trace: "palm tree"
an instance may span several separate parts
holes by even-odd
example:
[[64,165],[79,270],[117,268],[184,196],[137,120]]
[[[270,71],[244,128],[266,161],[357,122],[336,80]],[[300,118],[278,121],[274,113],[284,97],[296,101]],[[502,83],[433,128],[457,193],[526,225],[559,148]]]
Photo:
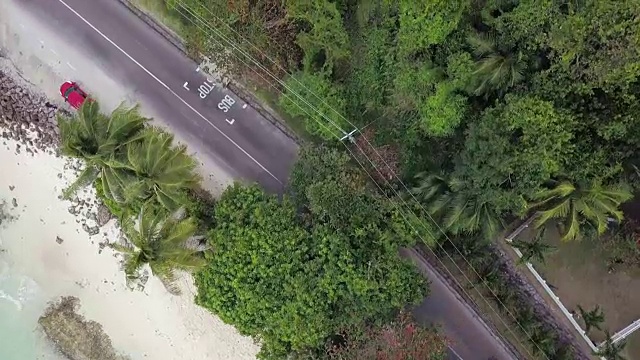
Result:
[[623,341],[619,342],[614,342],[610,335],[608,331],[605,331],[606,336],[606,340],[600,347],[598,351],[594,352],[594,355],[603,357],[609,360],[626,360],[626,358],[620,354],[624,349],[627,343]]
[[491,91],[503,91],[513,86],[524,78],[523,74],[526,67],[523,57],[521,53],[513,54],[511,49],[500,49],[497,40],[492,34],[477,33],[473,32],[468,38],[467,41],[472,48],[474,55],[479,59],[476,63],[476,67],[472,75],[472,82],[469,89],[476,95],[480,95],[485,94]]
[[185,145],[173,146],[173,135],[153,128],[149,128],[145,130],[141,141],[129,144],[126,156],[128,168],[137,176],[137,181],[130,183],[126,190],[128,200],[137,199],[147,200],[153,199],[159,202],[162,206],[171,211],[175,210],[183,203],[185,190],[192,188],[200,182],[200,178],[195,171],[197,164],[195,160],[187,154]]
[[186,246],[187,242],[193,239],[197,228],[196,222],[192,219],[182,219],[175,214],[167,217],[163,212],[153,211],[147,202],[142,208],[135,223],[132,218],[123,218],[122,227],[129,243],[125,246],[116,244],[111,245],[125,255],[124,268],[128,281],[139,280],[141,268],[148,263],[153,275],[159,278],[171,293],[179,293],[178,288],[175,284],[176,276],[175,270],[195,270],[204,264],[204,259],[201,250]]
[[605,320],[604,314],[602,310],[599,305],[596,305],[594,309],[590,311],[586,311],[579,305],[577,306],[580,316],[585,324],[585,332],[588,333],[593,328],[600,330],[602,330],[601,325]]
[[430,214],[442,218],[442,227],[453,235],[464,234],[470,234],[480,231],[486,239],[493,239],[503,226],[501,219],[489,204],[464,190],[464,181],[454,178],[448,180],[442,176],[422,173],[417,176],[418,184],[412,191],[427,205]]
[[122,183],[132,177],[119,159],[120,154],[126,146],[140,139],[141,131],[148,120],[140,115],[137,107],[125,108],[121,105],[108,116],[101,114],[98,103],[93,101],[86,101],[73,117],[58,116],[58,123],[60,131],[62,154],[84,160],[86,166],[78,178],[62,194],[67,198],[74,194],[78,189],[92,183],[99,177],[103,180],[105,194],[115,200],[122,201],[124,197]]
[[535,238],[531,241],[516,240],[511,242],[512,246],[518,249],[522,252],[522,256],[517,263],[522,264],[530,263],[533,259],[543,264],[545,261],[545,256],[556,249],[554,246],[544,243],[543,239],[547,229],[543,227],[537,231]]
[[598,234],[604,233],[607,227],[609,216],[620,222],[623,218],[623,213],[619,209],[620,204],[634,197],[626,186],[608,187],[593,183],[587,186],[576,186],[569,182],[565,181],[559,183],[551,189],[546,189],[534,194],[532,208],[538,209],[539,216],[535,227],[540,227],[551,219],[559,218],[564,221],[564,233],[562,237],[563,242],[577,239],[581,233],[580,227],[585,223],[589,223],[597,229]]

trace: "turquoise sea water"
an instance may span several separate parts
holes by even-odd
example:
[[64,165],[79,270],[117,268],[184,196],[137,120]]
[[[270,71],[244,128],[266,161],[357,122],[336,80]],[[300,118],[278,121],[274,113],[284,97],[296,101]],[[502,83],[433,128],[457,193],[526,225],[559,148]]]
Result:
[[[11,260],[6,252],[0,252],[0,360],[62,360],[62,356],[56,355],[51,346],[45,339],[37,323],[38,318],[46,305],[46,300],[42,298],[38,285],[31,279],[14,271],[11,266]],[[0,250],[2,241],[0,236]]]

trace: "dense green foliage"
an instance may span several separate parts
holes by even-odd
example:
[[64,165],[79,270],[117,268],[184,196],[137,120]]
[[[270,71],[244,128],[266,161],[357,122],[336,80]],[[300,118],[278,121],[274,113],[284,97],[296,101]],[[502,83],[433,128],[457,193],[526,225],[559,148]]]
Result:
[[[302,157],[292,176],[292,196],[281,203],[252,188],[235,188],[226,195],[223,215],[232,220],[231,208],[239,220],[249,224],[247,229],[216,222],[223,235],[212,234],[212,244],[225,240],[241,249],[229,249],[228,268],[241,267],[244,275],[257,279],[247,261],[263,264],[263,254],[301,244],[288,252],[305,251],[316,259],[317,248],[329,244],[366,258],[373,255],[355,251],[365,244],[375,244],[383,249],[416,236],[414,225],[431,216],[470,258],[480,248],[478,259],[490,252],[481,240],[494,239],[507,221],[537,212],[539,227],[553,220],[561,225],[565,240],[579,239],[586,233],[602,234],[609,225],[609,219],[623,220],[619,207],[640,189],[640,47],[640,0],[615,1],[427,0],[256,0],[166,0],[167,8],[184,19],[189,47],[197,56],[206,55],[243,79],[257,71],[259,80],[280,90],[280,105],[286,112],[305,121],[307,131],[328,142],[351,130],[351,123],[375,133],[372,144],[393,148],[403,181],[413,184],[413,194],[420,202],[416,216],[398,213],[396,205],[371,194],[360,175],[351,171],[337,171],[327,164],[347,164],[347,159],[335,153]],[[201,290],[199,301],[212,310],[221,311],[244,332],[265,339],[265,355],[317,346],[318,340],[348,323],[329,323],[319,321],[302,330],[292,320],[286,329],[274,329],[266,326],[265,317],[277,322],[291,319],[277,317],[282,309],[241,309],[264,321],[252,326],[248,317],[240,318],[240,307],[213,301],[237,284],[233,273],[222,279],[212,269],[201,273],[201,283],[218,290]],[[526,307],[509,295],[508,279],[496,277],[498,259],[477,264],[485,268],[480,280],[494,279],[500,304],[516,312],[519,322],[529,324],[528,338],[535,344],[532,349],[553,358],[572,357]],[[304,241],[294,236],[289,245],[263,239],[271,228],[304,237]],[[531,258],[542,257],[544,242],[523,244]],[[252,240],[264,251],[249,259],[240,254]],[[290,271],[268,261],[264,268],[297,281]],[[270,210],[290,220],[274,220],[262,214]],[[257,66],[247,59],[247,54],[264,65]],[[293,264],[292,269],[306,269],[306,264]],[[293,309],[308,309],[296,301]],[[372,316],[365,305],[362,317]],[[340,262],[358,269],[359,263]],[[350,300],[362,294],[350,292]],[[316,313],[304,314],[313,320]]]
[[[154,128],[144,126],[150,120],[141,116],[138,107],[127,108],[120,106],[109,115],[101,114],[97,101],[87,102],[71,117],[59,117],[61,145],[63,154],[85,160],[85,168],[76,181],[67,188],[64,193],[67,197],[73,194],[79,188],[101,180],[98,186],[99,194],[105,197],[110,208],[116,211],[116,203],[121,210],[130,209],[137,214],[143,202],[152,201],[157,202],[168,210],[175,210],[186,203],[185,191],[198,185],[200,179],[195,171],[197,162],[186,153],[186,147],[174,145],[172,135]],[[117,211],[118,215],[122,215],[123,211]]]
[[[580,238],[585,232],[603,233],[609,217],[621,220],[620,204],[630,199],[632,191],[640,189],[640,136],[640,25],[640,0],[614,2],[603,0],[574,1],[374,0],[237,1],[207,0],[197,13],[213,24],[227,19],[230,26],[260,51],[244,42],[228,28],[224,30],[284,83],[281,101],[284,111],[305,121],[308,131],[325,140],[333,140],[352,129],[350,122],[361,127],[372,123],[375,146],[390,145],[395,151],[403,180],[413,185],[413,195],[450,236],[493,239],[507,221],[539,211],[539,226],[554,218],[562,227],[565,240]],[[316,221],[321,210],[323,221],[333,225],[345,222],[361,202],[356,191],[353,204],[340,201],[343,189],[326,183],[314,184],[297,179],[294,172],[293,181],[305,182],[309,190],[295,192],[293,201]],[[533,348],[559,357],[563,349],[550,345],[539,326],[532,333],[542,346]],[[525,245],[531,258],[542,257],[544,242]],[[203,51],[211,57],[225,57],[230,53]],[[207,13],[206,9],[220,9],[220,19]],[[212,32],[202,32],[215,39],[220,38]],[[244,75],[245,66],[235,66]],[[518,312],[526,320],[526,309]],[[427,214],[417,213],[424,221]]]
[[[191,270],[202,264],[200,251],[186,248],[185,243],[195,235],[196,231],[213,223],[210,207],[213,203],[195,191],[200,179],[196,172],[196,161],[186,153],[186,147],[173,145],[173,136],[156,128],[145,126],[149,120],[141,116],[137,107],[126,108],[121,106],[108,115],[101,113],[98,102],[93,101],[84,103],[77,113],[69,117],[58,117],[62,154],[84,160],[85,168],[77,179],[65,190],[64,195],[70,196],[82,186],[93,184],[98,197],[114,216],[119,219],[129,242],[124,246],[114,245],[125,257],[124,269],[129,280],[138,279],[141,267],[148,263],[153,274],[163,281],[169,290],[178,291],[173,284],[175,269]],[[184,207],[189,220],[177,221],[171,212]],[[137,218],[137,225],[133,223],[132,217]]]
[[137,108],[126,109],[122,106],[113,111],[109,116],[102,114],[98,102],[85,102],[81,108],[71,117],[58,116],[58,122],[60,133],[62,154],[81,159],[85,161],[85,168],[76,181],[64,191],[65,198],[71,196],[81,187],[91,184],[99,177],[102,181],[101,192],[116,202],[125,202],[127,197],[124,181],[133,181],[130,173],[121,160],[129,144],[140,140],[143,128],[148,119],[143,118],[139,113]]
[[347,163],[349,158],[333,149],[303,149],[291,180],[292,197],[281,200],[265,193],[257,187],[236,185],[225,191],[215,208],[216,225],[212,228],[209,241],[214,251],[206,267],[195,276],[198,289],[197,302],[238,328],[241,333],[261,339],[263,343],[261,357],[271,359],[282,358],[292,352],[299,354],[320,351],[329,337],[371,321],[381,321],[405,304],[418,302],[426,294],[426,284],[412,266],[399,258],[398,247],[409,237],[399,231],[402,227],[393,225],[397,221],[392,205],[368,189],[365,180]]
[[[155,128],[144,126],[147,119],[141,117],[136,108],[119,108],[109,116],[100,113],[97,102],[87,102],[74,117],[60,119],[63,149],[64,153],[84,160],[88,169],[69,191],[92,182],[98,195],[110,211],[119,218],[127,242],[111,245],[124,255],[123,267],[129,281],[139,281],[143,267],[148,266],[172,293],[180,292],[175,282],[177,270],[193,271],[202,268],[195,277],[198,288],[197,302],[237,327],[239,331],[263,342],[261,356],[266,359],[280,359],[289,356],[321,356],[333,337],[383,324],[389,317],[405,306],[422,300],[428,291],[426,281],[410,263],[399,258],[399,246],[413,244],[416,230],[403,221],[396,205],[370,189],[367,181],[344,153],[329,148],[307,148],[302,151],[292,174],[290,195],[280,199],[254,186],[235,185],[226,190],[218,203],[197,191],[199,178],[195,173],[196,161],[186,154],[186,147],[173,145],[173,136]],[[209,232],[206,244],[196,235]]]
[[[442,208],[442,218],[456,219],[459,212],[471,217],[483,213],[495,219],[522,216],[530,211],[537,195],[562,180],[577,184],[597,184],[605,189],[616,188],[622,181],[640,189],[636,169],[640,162],[640,45],[640,1],[632,0],[617,4],[606,0],[572,1],[489,1],[457,0],[399,1],[377,0],[234,1],[233,7],[220,0],[209,0],[192,5],[200,17],[214,24],[228,12],[229,24],[237,33],[230,37],[240,44],[238,33],[264,53],[249,45],[244,46],[261,61],[268,52],[278,65],[265,61],[269,69],[286,84],[281,101],[286,112],[305,120],[309,131],[329,141],[351,130],[350,122],[360,126],[373,122],[377,136],[374,143],[396,147],[404,180],[411,182],[420,173],[443,175],[451,185],[449,194],[472,201],[452,202],[460,212]],[[452,233],[481,230],[473,223],[449,227]],[[211,15],[212,8],[221,8],[221,15]],[[284,38],[283,29],[294,33]]]

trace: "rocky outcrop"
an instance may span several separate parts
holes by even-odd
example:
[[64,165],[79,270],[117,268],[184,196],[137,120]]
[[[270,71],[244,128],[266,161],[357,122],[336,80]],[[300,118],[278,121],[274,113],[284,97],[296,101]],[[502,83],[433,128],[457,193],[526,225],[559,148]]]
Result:
[[[57,115],[72,116],[64,107],[47,106],[50,101],[29,82],[21,78],[17,71],[0,58],[0,137],[6,139],[13,139],[19,142],[14,149],[16,153],[24,152],[28,153],[45,152],[59,156],[59,146],[60,142]],[[105,225],[111,218],[110,214],[99,201],[91,196],[87,197],[89,189],[87,188],[70,200],[69,212],[78,217],[77,221],[85,232],[91,236],[98,235],[101,227]],[[83,161],[69,158],[63,170],[78,173],[83,169]],[[12,199],[13,207],[17,207],[16,199]],[[61,178],[63,174],[59,173],[57,177]]]
[[2,130],[0,136],[5,139],[10,138],[18,140],[24,144],[27,152],[38,150],[53,152],[59,142],[59,132],[56,119],[56,111],[65,112],[65,109],[55,109],[45,106],[48,100],[41,94],[34,93],[26,81],[21,81],[17,76],[4,69],[0,69],[0,126]]
[[87,320],[81,315],[77,311],[79,307],[79,300],[74,297],[63,297],[56,302],[50,304],[38,321],[47,336],[64,356],[71,360],[126,360],[127,358],[117,353],[114,349],[110,339],[103,329],[101,325],[95,321]]

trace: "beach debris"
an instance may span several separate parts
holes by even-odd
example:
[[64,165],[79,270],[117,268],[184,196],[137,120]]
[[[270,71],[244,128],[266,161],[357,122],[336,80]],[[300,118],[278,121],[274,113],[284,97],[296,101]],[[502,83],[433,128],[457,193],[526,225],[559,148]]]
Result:
[[11,185],[9,187],[10,192],[11,190],[12,192],[15,188],[15,186]]
[[13,197],[12,202],[13,207],[18,207],[17,199],[15,197],[14,199]]
[[56,237],[56,241],[58,244],[62,244],[64,241],[61,237],[57,236]]
[[113,346],[109,337],[104,331],[100,324],[91,320],[87,320],[77,312],[80,306],[79,298],[69,296],[65,296],[50,304],[38,321],[48,338],[64,356],[71,360],[83,360],[87,359],[98,360],[128,360],[129,358],[117,353]]

